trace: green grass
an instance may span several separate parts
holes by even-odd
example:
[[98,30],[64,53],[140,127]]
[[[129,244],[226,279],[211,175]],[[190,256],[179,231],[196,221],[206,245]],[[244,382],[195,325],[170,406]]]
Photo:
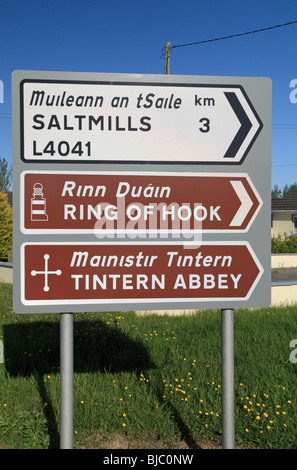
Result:
[[[192,437],[198,442],[203,439],[221,440],[221,319],[219,310],[208,310],[189,316],[137,315],[133,312],[74,313],[74,447],[80,447],[92,436],[118,434],[145,440],[152,434],[167,443]],[[297,363],[290,362],[290,342],[297,337],[297,307],[247,310],[235,310],[234,319],[235,347],[235,391],[236,445],[252,446],[264,448],[296,448],[297,410]],[[56,314],[33,314],[16,315],[12,310],[12,289],[10,285],[0,283],[0,338],[4,343],[5,364],[0,364],[0,447],[17,448],[59,448],[60,354],[60,316]]]

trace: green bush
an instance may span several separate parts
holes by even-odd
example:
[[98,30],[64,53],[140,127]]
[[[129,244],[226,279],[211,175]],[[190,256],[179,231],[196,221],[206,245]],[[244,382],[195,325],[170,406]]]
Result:
[[271,252],[274,253],[297,253],[297,236],[291,235],[290,235],[286,233],[282,234],[278,234],[277,236],[273,236],[271,240]]
[[0,259],[7,259],[7,258],[11,252],[12,246],[12,209],[8,202],[7,198],[7,194],[3,192],[0,192]]

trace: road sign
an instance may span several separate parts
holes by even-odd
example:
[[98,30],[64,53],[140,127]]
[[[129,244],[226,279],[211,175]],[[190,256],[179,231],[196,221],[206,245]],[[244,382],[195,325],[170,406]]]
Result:
[[21,158],[26,162],[105,162],[196,163],[239,164],[243,161],[261,130],[263,125],[243,87],[239,85],[230,85],[199,83],[177,83],[164,87],[163,83],[104,81],[99,79],[94,82],[75,80],[40,80],[30,78],[22,80],[20,87],[22,133],[21,138]]
[[248,175],[244,174],[209,173],[147,173],[107,172],[66,172],[52,171],[38,172],[26,171],[21,174],[21,192],[22,196],[21,229],[24,233],[91,233],[98,237],[107,234],[125,233],[129,234],[136,233],[170,233],[243,232],[248,230],[262,205],[262,201]]
[[[13,126],[14,310],[19,313],[63,311],[114,310],[139,309],[174,309],[262,307],[270,305],[271,286],[270,273],[270,169],[271,83],[269,79],[245,77],[212,77],[17,71],[13,75]],[[140,241],[143,254],[157,257],[152,267],[140,267],[138,273],[148,276],[155,281],[155,289],[134,289],[131,298],[130,279],[124,269],[117,273],[128,288],[123,290],[116,277],[110,278],[118,288],[112,289],[108,283],[98,299],[92,288],[85,287],[104,272],[105,268],[96,267],[96,273],[84,267],[80,273],[73,270],[72,284],[66,281],[65,260],[73,246],[90,245],[93,251],[97,245],[101,257],[107,255],[111,242],[117,256],[121,245],[124,256],[129,247],[135,250]],[[194,272],[179,271],[180,266],[168,266],[163,258],[169,250],[168,244],[184,243],[185,256],[194,250],[187,242],[200,246],[205,260],[221,256],[226,247],[232,259],[232,267],[221,266],[222,271],[214,272],[217,267],[211,265]],[[202,284],[193,296],[188,282]],[[62,291],[60,297],[53,297],[55,284]],[[179,277],[180,286],[174,289],[177,276],[185,272],[186,278]],[[169,290],[160,288],[163,273]],[[236,258],[238,264],[241,271],[233,272]],[[158,271],[162,259],[164,272]],[[144,278],[135,276],[140,285]],[[122,267],[134,271],[132,265]],[[161,257],[161,242],[165,252]],[[56,252],[61,258],[56,261]]]
[[38,306],[49,305],[62,311],[67,306],[91,305],[100,311],[105,310],[111,305],[124,304],[129,309],[142,304],[151,309],[155,304],[172,305],[173,309],[180,304],[194,304],[198,301],[216,302],[248,299],[263,273],[263,268],[249,244],[244,242],[205,242],[200,247],[192,243],[109,243],[105,242],[83,243],[52,242],[46,243],[36,243],[22,244],[21,252],[22,302],[28,306]]

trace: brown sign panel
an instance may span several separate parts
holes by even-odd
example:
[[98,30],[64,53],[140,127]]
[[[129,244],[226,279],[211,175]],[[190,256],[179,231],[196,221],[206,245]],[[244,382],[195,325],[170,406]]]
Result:
[[22,246],[21,254],[22,274],[22,301],[24,305],[46,305],[90,303],[106,304],[110,302],[121,303],[133,303],[138,301],[153,302],[157,300],[164,301],[222,300],[247,299],[250,295],[262,274],[263,270],[247,242],[207,242],[199,246],[192,243],[185,244],[179,243],[145,243],[69,243],[53,242],[51,243],[27,243]]
[[159,174],[155,173],[135,174],[105,172],[37,172],[27,171],[22,174],[22,191],[24,196],[22,200],[21,224],[23,233],[107,233],[145,231],[163,231],[167,233],[182,231],[201,231],[212,232],[235,231],[247,231],[262,205],[262,201],[248,176],[244,174],[207,173],[195,174]]

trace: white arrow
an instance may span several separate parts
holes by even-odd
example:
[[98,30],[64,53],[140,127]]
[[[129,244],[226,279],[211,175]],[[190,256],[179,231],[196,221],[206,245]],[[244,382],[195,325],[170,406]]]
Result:
[[251,208],[253,204],[253,203],[246,190],[242,182],[240,181],[230,181],[231,184],[237,195],[240,200],[241,204],[239,208],[234,217],[229,225],[232,226],[241,226],[244,220]]

